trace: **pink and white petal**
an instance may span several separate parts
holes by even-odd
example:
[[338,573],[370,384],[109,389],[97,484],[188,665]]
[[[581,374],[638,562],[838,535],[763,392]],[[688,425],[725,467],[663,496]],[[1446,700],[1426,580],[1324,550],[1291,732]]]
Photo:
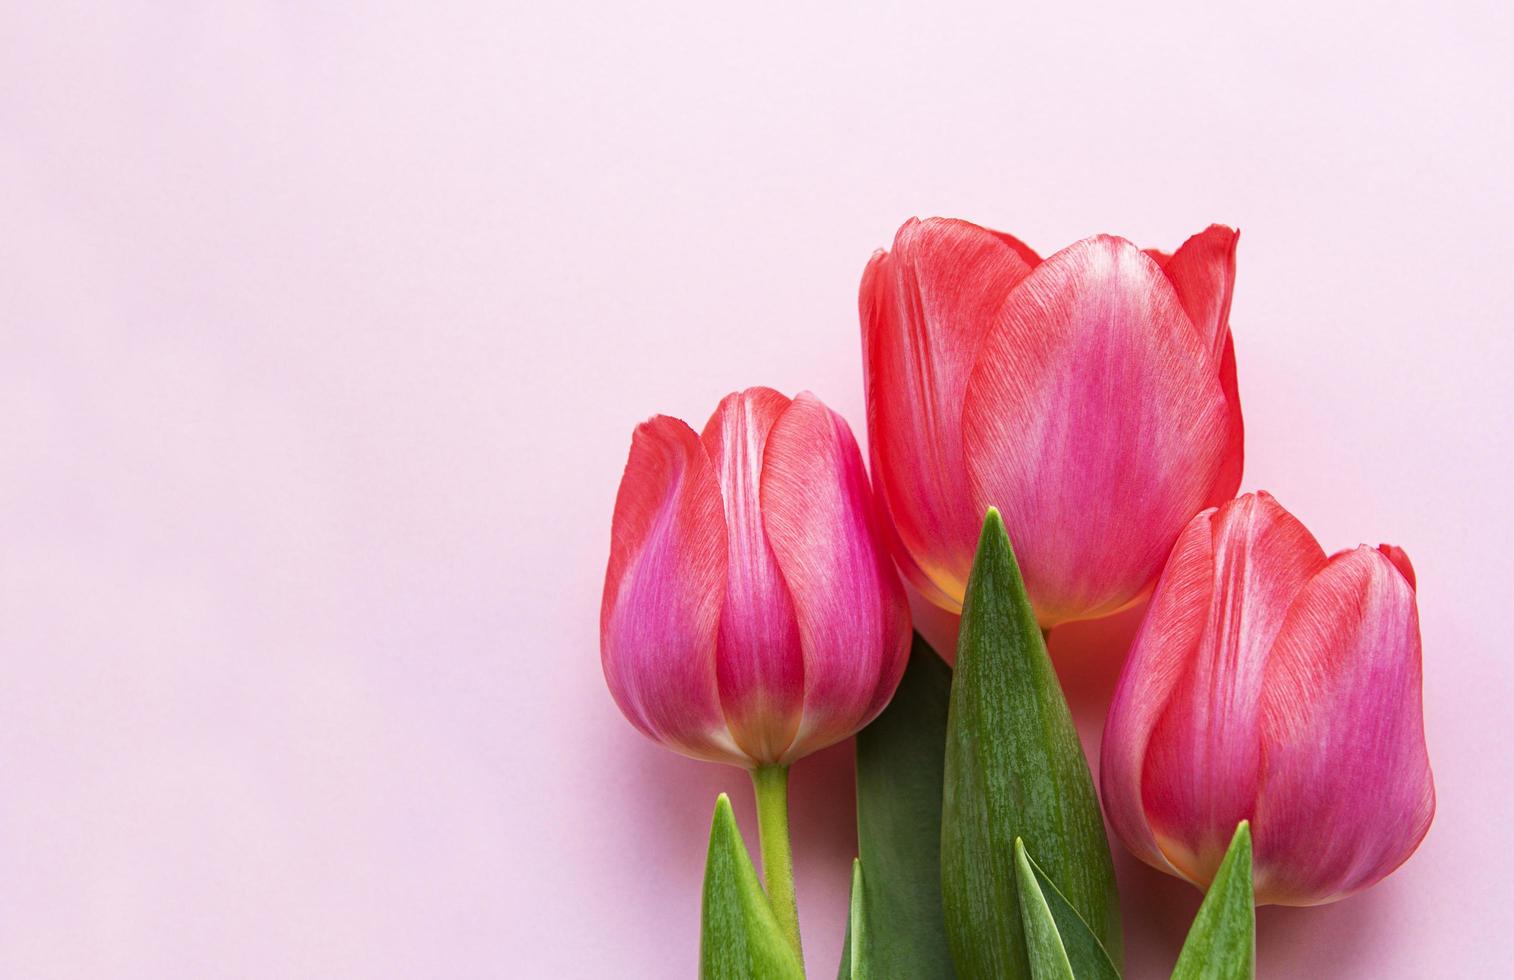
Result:
[[1233,497],[1240,484],[1244,463],[1244,426],[1238,389],[1234,343],[1229,327],[1229,314],[1233,293],[1239,232],[1221,225],[1211,225],[1207,230],[1191,237],[1162,265],[1201,340],[1212,353],[1230,413],[1229,439],[1224,461],[1209,498],[1210,504],[1217,505]]
[[1297,594],[1327,560],[1310,532],[1266,493],[1246,495],[1219,508],[1212,518],[1212,580],[1198,638],[1185,655],[1185,670],[1154,727],[1145,761],[1143,800],[1146,815],[1169,861],[1191,880],[1207,887],[1223,856],[1238,821],[1252,817],[1260,775],[1259,713],[1267,658]]
[[[940,610],[943,615],[957,617],[960,613],[960,598],[946,593],[926,571],[904,545],[884,495],[880,490],[881,482],[875,481],[873,488],[874,509],[884,550],[892,556],[900,573],[922,599]],[[870,447],[871,472],[878,475],[881,471],[875,445]],[[949,664],[953,662],[952,652],[942,652]]]
[[801,393],[773,427],[766,448],[762,488],[763,511],[768,535],[794,600],[804,652],[804,718],[782,761],[788,762],[850,736],[886,706],[902,675],[910,642],[910,620],[906,596],[880,539],[859,450],[845,421],[808,393]]
[[771,388],[755,387],[723,398],[700,437],[714,466],[724,508],[728,560],[724,602],[718,631],[716,665],[721,701],[730,730],[744,753],[761,762],[774,762],[792,741],[803,710],[804,678],[803,654],[792,599],[764,530],[760,496],[764,449],[773,425],[790,405],[792,400]]
[[1213,585],[1213,510],[1198,513],[1184,529],[1175,544],[1131,648],[1112,699],[1101,746],[1100,776],[1105,813],[1114,832],[1135,855],[1154,867],[1182,875],[1165,857],[1147,818],[1143,786],[1152,735],[1195,652],[1208,617]]
[[1042,258],[1037,252],[1015,236],[1002,232],[990,229],[984,229],[1015,251],[1028,268],[1033,268],[1041,262]]
[[948,610],[961,601],[943,590],[906,546],[884,490],[884,465],[880,457],[883,419],[899,414],[897,409],[880,403],[895,396],[887,390],[887,383],[880,379],[885,363],[884,355],[874,351],[897,326],[894,260],[886,251],[877,250],[865,268],[859,295],[859,304],[863,337],[864,375],[868,425],[870,469],[875,478],[873,489],[874,504],[885,545],[903,575],[927,601]]
[[1239,232],[1217,224],[1189,238],[1161,267],[1172,284],[1204,347],[1211,354],[1211,363],[1218,364],[1228,333],[1228,318],[1232,299],[1236,265],[1235,258]]
[[898,539],[912,561],[901,563],[925,596],[953,611],[959,610],[982,515],[971,508],[963,459],[961,420],[965,391],[979,345],[1010,291],[1030,272],[1026,256],[1035,257],[1023,244],[966,222],[935,218],[924,221],[912,219],[897,232],[892,252],[876,254],[864,272],[859,301],[862,322],[869,433],[877,487]]
[[1380,544],[1378,549],[1400,572],[1411,587],[1417,590],[1417,577],[1412,564],[1406,552],[1399,546],[1388,544]]
[[1043,626],[1110,614],[1142,596],[1153,582],[1180,530],[1209,500],[1229,436],[1228,413],[1218,379],[1166,277],[1150,258],[1124,240],[1101,235],[1078,243],[1044,261],[1010,295],[995,326],[984,341],[969,383],[963,417],[966,463],[974,514],[998,505],[1015,545],[1028,589]]
[[1435,808],[1434,788],[1423,733],[1420,636],[1414,589],[1388,556],[1365,546],[1335,556],[1306,586],[1292,608],[1269,661],[1261,711],[1265,775],[1253,824],[1258,902],[1297,905],[1319,904],[1343,897],[1379,881],[1410,856],[1428,830]]
[[610,691],[626,717],[643,733],[677,751],[700,759],[750,765],[727,731],[716,682],[715,649],[726,574],[726,533],[714,470],[697,435],[681,420],[659,415],[637,427],[616,501],[601,615],[602,665]]
[[1235,353],[1233,339],[1227,327],[1219,368],[1219,380],[1229,411],[1228,439],[1222,462],[1209,498],[1210,504],[1216,506],[1234,497],[1240,485],[1244,467],[1244,424],[1238,390]]

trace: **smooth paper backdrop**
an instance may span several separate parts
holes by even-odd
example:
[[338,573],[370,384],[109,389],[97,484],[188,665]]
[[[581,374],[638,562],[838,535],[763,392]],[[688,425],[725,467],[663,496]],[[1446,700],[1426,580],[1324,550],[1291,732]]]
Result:
[[[612,705],[598,669],[598,608],[613,497],[634,423],[657,411],[701,422],[723,392],[755,383],[817,392],[864,433],[855,288],[865,260],[909,215],[957,215],[1009,230],[1045,252],[1103,230],[1169,249],[1214,220],[1243,229],[1233,318],[1248,436],[1245,488],[1268,488],[1333,550],[1363,541],[1402,543],[1420,570],[1428,727],[1441,808],[1423,849],[1379,889],[1322,910],[1264,910],[1258,923],[1262,975],[1400,978],[1496,973],[1514,952],[1507,924],[1510,658],[1505,627],[1514,563],[1508,513],[1511,341],[1511,13],[1502,3],[785,5],[12,3],[0,17],[0,976],[29,977],[690,977],[696,968],[701,871],[713,799],[727,789],[748,832],[754,827],[745,775],[673,757],[637,736]],[[847,745],[799,765],[792,786],[806,955],[816,977],[833,972],[844,930],[854,837]],[[1166,976],[1200,895],[1117,850],[1131,977]],[[1137,614],[1060,632],[1051,644],[1090,748]]]

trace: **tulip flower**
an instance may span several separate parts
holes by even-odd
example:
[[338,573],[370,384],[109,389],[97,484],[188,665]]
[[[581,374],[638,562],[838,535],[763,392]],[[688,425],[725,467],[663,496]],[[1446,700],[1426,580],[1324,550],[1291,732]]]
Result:
[[630,722],[650,737],[686,755],[750,768],[787,763],[848,737],[882,711],[903,673],[910,637],[908,608],[897,575],[880,545],[861,455],[846,422],[807,392],[792,400],[771,389],[754,388],[725,397],[699,436],[679,419],[660,415],[637,427],[617,500],[602,611],[602,661],[611,692]]
[[925,599],[958,614],[982,517],[990,505],[1001,510],[1041,627],[1111,614],[1147,594],[1180,530],[1196,512],[1234,496],[1242,468],[1242,427],[1228,319],[1234,276],[1237,232],[1217,225],[1191,238],[1170,257],[1109,235],[1085,239],[1043,260],[1017,239],[958,220],[910,220],[897,232],[892,251],[875,253],[863,275],[860,297],[872,470],[896,561]]
[[1312,905],[1333,901],[1376,883],[1408,858],[1428,831],[1435,804],[1421,709],[1421,652],[1414,572],[1403,550],[1390,546],[1345,550],[1328,558],[1309,531],[1270,496],[1254,493],[1198,514],[1182,532],[1161,577],[1112,702],[1102,749],[1103,802],[1113,829],[1133,853],[1153,866],[1207,888],[1239,821],[1249,819],[1254,849],[1256,899],[1259,904]]
[[906,666],[911,622],[902,586],[882,541],[860,452],[845,421],[807,392],[790,399],[768,388],[754,388],[726,396],[699,435],[679,419],[660,415],[637,427],[617,499],[601,617],[602,664],[612,695],[630,722],[649,737],[685,755],[750,768],[757,791],[766,876],[777,913],[798,947],[786,829],[786,767],[795,760],[850,736],[874,718],[890,700]]

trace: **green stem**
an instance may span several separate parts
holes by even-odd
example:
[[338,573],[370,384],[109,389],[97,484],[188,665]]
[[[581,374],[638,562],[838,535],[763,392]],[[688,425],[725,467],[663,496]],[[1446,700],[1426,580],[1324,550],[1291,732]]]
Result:
[[777,765],[760,767],[751,771],[758,815],[762,868],[769,901],[780,927],[802,961],[802,952],[793,877],[793,867],[788,818],[788,766]]

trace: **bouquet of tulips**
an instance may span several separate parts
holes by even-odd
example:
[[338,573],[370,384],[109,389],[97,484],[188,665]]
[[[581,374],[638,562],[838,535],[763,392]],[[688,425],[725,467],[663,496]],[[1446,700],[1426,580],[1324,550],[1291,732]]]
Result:
[[[637,427],[615,506],[601,622],[603,670],[615,700],[636,729],[677,752],[748,769],[758,802],[761,880],[723,794],[716,802],[704,883],[700,970],[706,979],[805,977],[787,818],[787,768],[814,751],[855,735],[858,847],[840,978],[1119,978],[1122,922],[1106,825],[1134,855],[1206,892],[1172,976],[1240,978],[1255,974],[1254,905],[1330,903],[1374,884],[1408,858],[1430,827],[1435,799],[1423,731],[1415,573],[1402,549],[1386,545],[1326,554],[1308,530],[1266,492],[1239,496],[1244,437],[1229,319],[1238,234],[1214,225],[1169,254],[1106,235],[1082,240],[1044,259],[1016,238],[957,220],[910,221],[864,268],[860,299],[871,479],[846,421],[811,395],[754,388],[725,397],[701,431],[662,415]],[[1060,624],[1105,616],[1149,599],[1107,715],[1098,791],[1047,651],[1046,636]],[[914,636],[905,585],[959,619],[955,647],[936,650]]]

